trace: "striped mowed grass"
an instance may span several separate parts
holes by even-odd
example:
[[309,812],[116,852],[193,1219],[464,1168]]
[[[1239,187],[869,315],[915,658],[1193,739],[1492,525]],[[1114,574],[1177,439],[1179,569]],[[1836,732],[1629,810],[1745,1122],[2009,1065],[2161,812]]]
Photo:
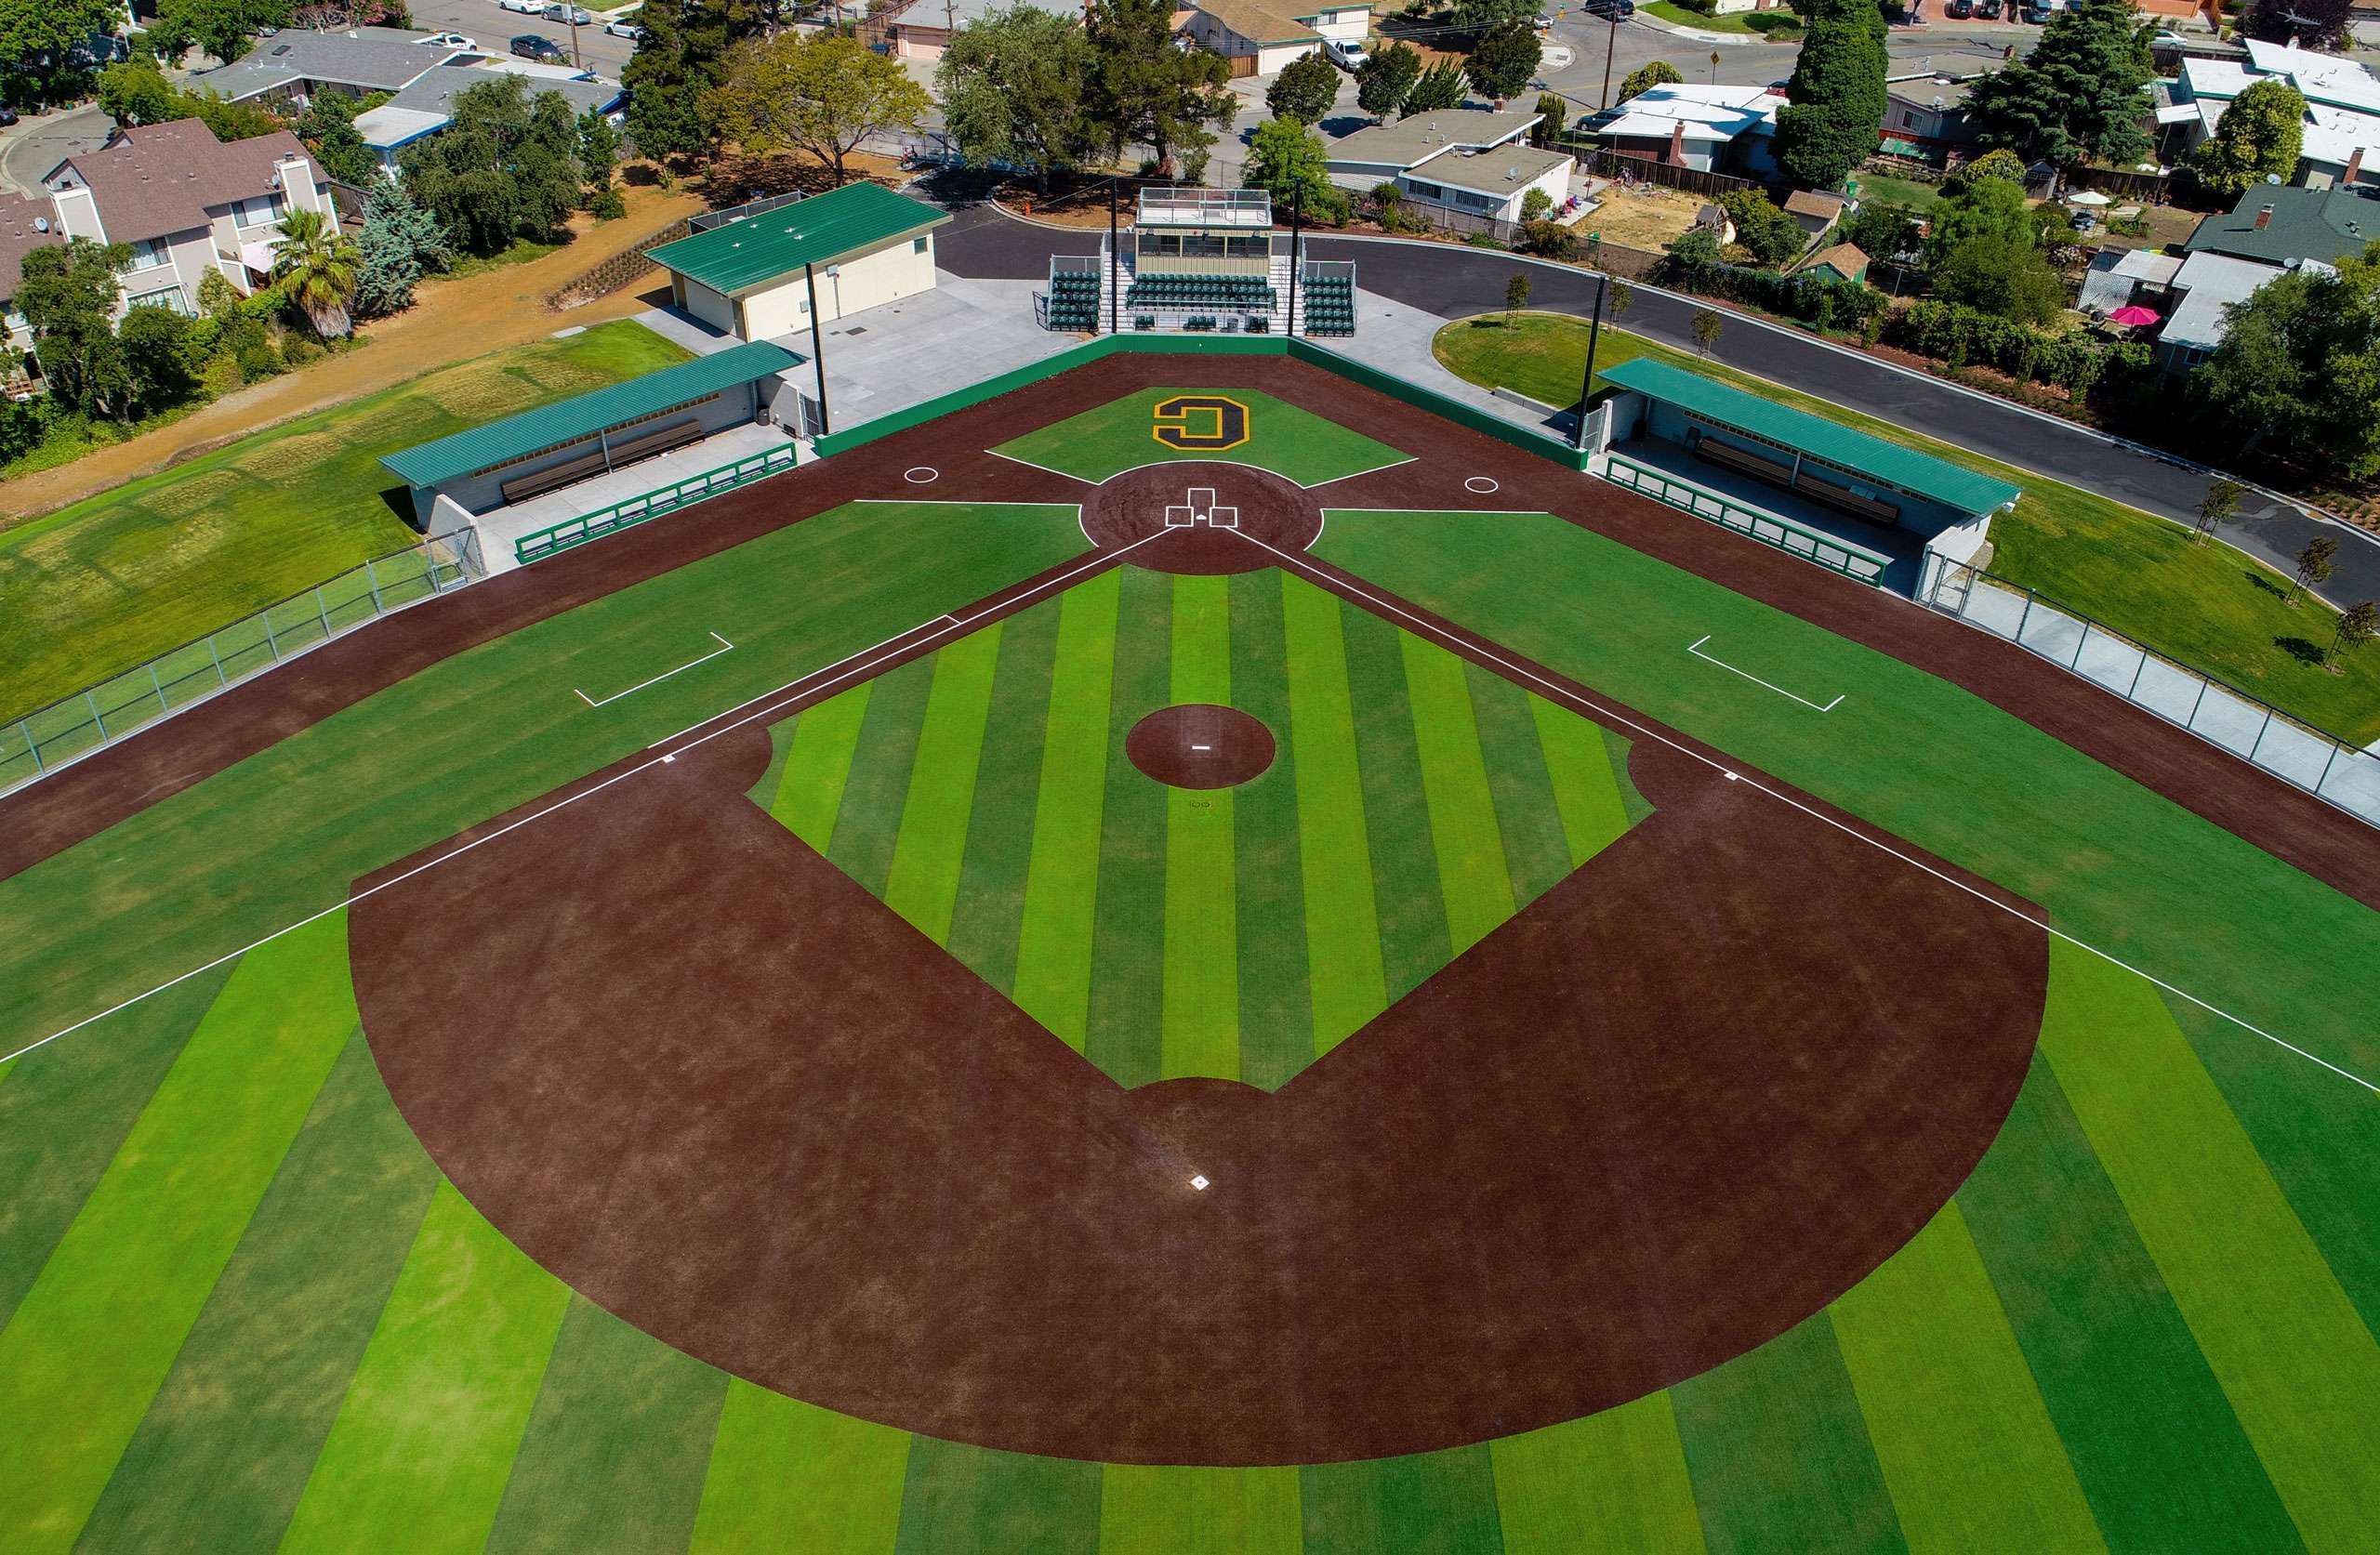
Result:
[[[1127,567],[1106,573],[777,725],[781,755],[757,797],[800,836],[1122,1084],[1201,1075],[1277,1087],[1583,863],[1645,810],[1626,776],[1624,741],[1284,572],[1187,577]],[[1239,786],[1200,791],[1162,785],[1124,757],[1126,733],[1160,706],[1195,702],[1231,705],[1264,720],[1276,741],[1274,765]]]

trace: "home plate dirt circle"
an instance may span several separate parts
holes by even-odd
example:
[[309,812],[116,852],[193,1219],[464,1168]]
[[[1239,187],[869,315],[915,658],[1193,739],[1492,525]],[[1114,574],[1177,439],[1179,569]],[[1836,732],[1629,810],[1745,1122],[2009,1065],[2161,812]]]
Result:
[[1228,463],[1187,461],[1163,463],[1124,472],[1101,484],[1084,504],[1082,522],[1086,534],[1103,549],[1118,549],[1141,542],[1130,558],[1135,565],[1176,573],[1218,574],[1253,571],[1277,563],[1276,551],[1301,552],[1319,535],[1323,523],[1320,505],[1303,489],[1282,477]]
[[1270,768],[1276,757],[1276,740],[1264,722],[1235,708],[1209,704],[1183,704],[1158,709],[1139,720],[1127,735],[1126,755],[1140,771],[1160,783],[1185,789],[1216,789],[1247,783]]

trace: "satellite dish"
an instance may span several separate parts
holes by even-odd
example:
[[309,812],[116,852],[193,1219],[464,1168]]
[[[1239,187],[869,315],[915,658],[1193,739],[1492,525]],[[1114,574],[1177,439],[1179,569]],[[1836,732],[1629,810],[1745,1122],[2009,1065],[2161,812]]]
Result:
[[37,232],[46,233],[50,231],[50,222],[47,217],[38,217],[34,219],[33,226]]

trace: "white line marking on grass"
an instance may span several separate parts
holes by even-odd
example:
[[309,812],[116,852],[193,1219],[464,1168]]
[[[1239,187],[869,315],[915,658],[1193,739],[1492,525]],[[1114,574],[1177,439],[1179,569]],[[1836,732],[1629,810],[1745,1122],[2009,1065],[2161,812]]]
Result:
[[[774,717],[796,703],[840,682],[873,673],[879,662],[965,629],[966,622],[936,626],[946,615],[901,631],[796,679],[698,720],[643,747],[652,752],[682,739],[688,743],[628,769],[390,878],[291,922],[254,941],[0,1057],[0,1063],[10,1061],[108,1018],[311,924],[636,776],[668,763],[721,736]],[[1147,542],[1144,538],[1109,552],[1097,552],[1066,572],[1004,602],[1016,607],[1114,563],[1115,559]],[[691,738],[704,724],[734,718],[709,733]]]
[[[993,449],[985,452],[1025,466],[1096,486],[1141,470],[1188,463],[1221,463],[1252,470],[1279,478],[1308,491],[1419,461],[1417,456],[1408,456],[1357,471],[1311,483],[1302,482],[1253,461],[1215,456],[1201,458],[1191,456],[1146,461],[1095,478],[1078,475]],[[1196,451],[1185,451],[1186,456]]]
[[1822,714],[1831,711],[1844,700],[1844,693],[1838,693],[1829,704],[1818,705],[1739,668],[1701,652],[1701,646],[1711,640],[1711,634],[1706,634],[1686,649],[1688,653],[1714,665],[1727,670],[1791,700]]
[[[2042,919],[2030,916],[1948,874],[1779,791],[1729,771],[1711,758],[1614,708],[1602,705],[1502,656],[1491,648],[1463,640],[1459,647],[1466,652],[1474,651],[1504,672],[1534,683],[1556,700],[1595,718],[1631,730],[1818,820],[2069,944],[2095,955],[2380,1097],[2380,1086],[2292,1043]],[[1400,616],[1442,646],[1455,647],[1454,639],[1391,599],[1374,593],[1354,580],[1326,575],[1306,557],[1282,550],[1250,534],[1242,537],[1282,558],[1286,564],[1331,592],[1344,589],[1376,609]]]
[[732,651],[734,646],[714,630],[708,633],[721,647],[681,665],[599,700],[590,697],[582,690],[574,687],[575,693],[592,708],[599,708],[654,685]]

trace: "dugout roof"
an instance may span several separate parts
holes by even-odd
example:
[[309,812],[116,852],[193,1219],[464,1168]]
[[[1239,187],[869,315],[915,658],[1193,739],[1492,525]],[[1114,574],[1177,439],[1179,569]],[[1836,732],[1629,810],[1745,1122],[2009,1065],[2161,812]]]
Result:
[[609,428],[728,389],[765,378],[800,363],[803,358],[766,341],[740,345],[585,394],[506,417],[382,457],[382,466],[416,488],[427,488],[535,453],[590,438]]
[[1644,357],[1601,371],[1603,381],[1674,405],[1720,427],[1731,427],[1804,453],[1813,458],[1974,516],[1995,511],[2022,494],[2015,485],[1733,388],[1704,376]]
[[722,295],[735,295],[800,271],[805,264],[822,265],[853,256],[898,238],[948,224],[950,216],[933,206],[864,180],[654,248],[647,256],[658,265]]

